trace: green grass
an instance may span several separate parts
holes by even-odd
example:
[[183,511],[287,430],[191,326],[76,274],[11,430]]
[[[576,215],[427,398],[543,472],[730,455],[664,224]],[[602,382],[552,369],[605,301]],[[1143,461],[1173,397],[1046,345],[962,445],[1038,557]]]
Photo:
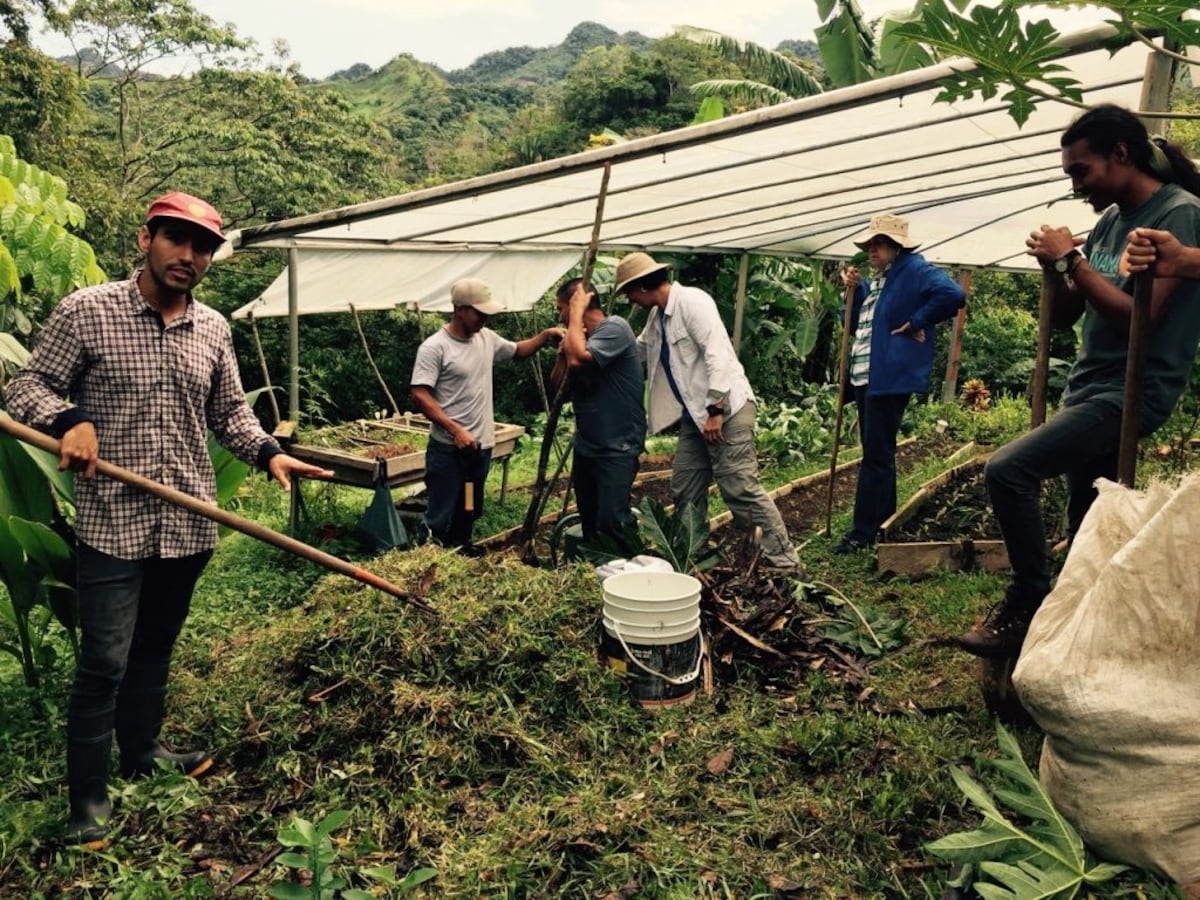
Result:
[[[233,871],[275,847],[275,833],[295,815],[314,821],[335,808],[353,811],[337,838],[340,857],[355,866],[394,863],[399,871],[430,865],[440,872],[419,897],[577,897],[615,893],[636,882],[641,898],[768,897],[784,882],[800,897],[936,898],[948,872],[920,850],[929,840],[978,824],[949,778],[948,768],[995,750],[993,726],[979,699],[975,662],[937,641],[961,631],[1004,584],[998,576],[949,573],[921,580],[878,579],[865,555],[836,557],[822,535],[804,534],[804,558],[815,578],[904,620],[908,643],[871,662],[867,695],[823,670],[797,672],[791,691],[766,690],[748,665],[688,706],[648,713],[630,704],[620,683],[595,661],[599,584],[586,567],[554,571],[525,567],[512,560],[469,560],[429,547],[370,559],[373,572],[414,588],[432,572],[429,599],[445,616],[436,623],[389,598],[236,534],[223,540],[199,588],[174,666],[168,738],[186,746],[202,742],[217,752],[222,769],[202,786],[164,776],[132,785],[116,779],[118,841],[103,855],[54,847],[65,813],[62,722],[69,665],[62,665],[47,678],[50,719],[35,720],[15,666],[0,663],[0,896],[206,897],[228,889]],[[352,525],[369,495],[360,489],[307,487],[313,539],[323,524]],[[286,498],[257,478],[238,500],[239,512],[278,528],[286,522]],[[1135,873],[1095,896],[1174,896],[1163,882]],[[287,872],[269,864],[226,896],[259,897]],[[932,459],[901,480],[902,497],[945,465]],[[1028,759],[1037,759],[1039,734],[1017,729]],[[514,458],[511,485],[532,473],[525,453]],[[731,748],[729,766],[713,775],[708,763]]]

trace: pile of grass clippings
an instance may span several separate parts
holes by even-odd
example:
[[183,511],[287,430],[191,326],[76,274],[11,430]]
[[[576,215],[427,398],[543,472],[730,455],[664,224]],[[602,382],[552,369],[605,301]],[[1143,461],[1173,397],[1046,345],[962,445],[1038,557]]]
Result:
[[[443,613],[438,621],[342,578],[325,579],[307,602],[250,636],[235,634],[213,646],[206,672],[184,677],[188,696],[179,706],[215,716],[227,772],[186,841],[201,844],[224,871],[235,871],[269,846],[276,829],[293,814],[312,820],[338,807],[353,810],[346,837],[369,862],[438,869],[427,896],[613,896],[690,897],[710,890],[748,896],[791,884],[799,897],[841,883],[871,861],[826,859],[830,792],[861,766],[880,776],[901,753],[890,719],[839,722],[837,712],[811,717],[813,698],[825,695],[843,709],[847,686],[804,665],[795,674],[806,697],[804,716],[792,696],[767,696],[750,665],[689,705],[652,713],[632,704],[621,681],[597,661],[600,584],[588,568],[552,571],[525,567],[512,558],[473,560],[426,548],[382,557],[371,568],[416,593]],[[919,845],[922,832],[907,808],[901,820],[906,859]],[[825,758],[813,730],[860,746]],[[934,789],[937,806],[949,799],[921,768],[913,802]],[[851,839],[886,849],[896,838],[867,830]],[[911,802],[892,792],[890,803]]]

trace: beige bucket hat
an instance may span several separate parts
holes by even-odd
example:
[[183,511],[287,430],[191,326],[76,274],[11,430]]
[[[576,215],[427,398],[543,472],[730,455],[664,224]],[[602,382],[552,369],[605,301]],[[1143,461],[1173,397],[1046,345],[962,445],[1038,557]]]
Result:
[[464,278],[455,282],[451,288],[451,299],[453,307],[472,307],[482,314],[491,315],[504,311],[505,307],[493,298],[490,288],[485,282],[477,278]]
[[891,214],[882,214],[872,217],[866,231],[852,242],[861,249],[866,250],[871,239],[881,235],[889,238],[906,250],[913,250],[919,246],[919,242],[912,241],[909,236],[909,221],[905,218]]
[[658,263],[649,254],[642,252],[633,252],[624,256],[618,263],[615,276],[614,294],[620,294],[628,284],[649,274],[670,267],[665,263]]

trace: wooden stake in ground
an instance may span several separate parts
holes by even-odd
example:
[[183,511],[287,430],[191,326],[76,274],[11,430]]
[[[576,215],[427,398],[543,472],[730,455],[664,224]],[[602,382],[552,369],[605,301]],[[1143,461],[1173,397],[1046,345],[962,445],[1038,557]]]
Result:
[[840,433],[843,416],[844,400],[848,384],[848,356],[850,344],[850,331],[855,288],[847,286],[844,295],[843,332],[841,338],[839,354],[839,391],[836,406],[835,427],[833,432],[829,482],[827,495],[825,532],[827,536],[831,535],[832,509],[836,478],[837,459],[840,445]]
[[[311,546],[172,488],[100,459],[96,467],[97,474],[121,482],[174,505],[265,542],[387,593],[412,605],[423,612],[436,618],[440,614],[431,607],[377,575]],[[0,416],[0,430],[21,441],[56,456],[60,454],[59,441],[4,416]]]
[[399,408],[373,358],[357,311],[353,304],[350,304],[350,309],[366,358],[390,405],[390,415],[396,416],[399,412]]
[[1130,323],[1129,339],[1118,462],[1118,481],[1128,487],[1134,487],[1136,473],[1138,440],[1140,428],[1140,411],[1147,340],[1149,330],[1154,274],[1151,270],[1134,276],[1134,289]]
[[1035,363],[1031,381],[1031,428],[1036,428],[1046,421],[1046,395],[1048,380],[1049,357],[1052,326],[1052,312],[1055,287],[1054,281],[1060,277],[1056,273],[1042,271],[1038,318],[1038,333]]
[[253,311],[249,311],[247,317],[250,323],[257,356],[261,371],[263,376],[263,380],[274,417],[274,422],[276,429],[282,422],[282,418],[272,385],[265,357]]
[[[570,374],[566,371],[548,411],[546,428],[543,435],[535,484],[522,531],[522,561],[530,565],[536,565],[538,561],[534,544],[538,520],[550,489],[546,479],[550,450],[554,444],[559,416],[569,390]],[[589,287],[597,251],[600,230],[611,171],[611,161],[606,161],[603,171],[592,231],[587,249],[583,255],[581,276],[584,287]]]

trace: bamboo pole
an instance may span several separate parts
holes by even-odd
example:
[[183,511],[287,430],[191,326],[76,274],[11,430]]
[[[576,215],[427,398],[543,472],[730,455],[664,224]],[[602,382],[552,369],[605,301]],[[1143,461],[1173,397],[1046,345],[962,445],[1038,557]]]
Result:
[[1052,315],[1055,286],[1053,280],[1059,276],[1055,273],[1042,271],[1038,318],[1038,334],[1034,368],[1031,381],[1031,429],[1043,425],[1046,419],[1046,397],[1048,378],[1050,345],[1052,328]]
[[1152,271],[1135,275],[1133,299],[1130,321],[1129,339],[1118,460],[1118,481],[1128,487],[1134,487],[1136,473],[1138,440],[1140,429],[1140,412],[1146,351],[1150,325],[1150,317],[1154,275]]
[[[170,487],[103,460],[98,460],[96,473],[150,494],[166,502],[267,543],[403,600],[430,616],[440,617],[437,611],[412,595],[375,574],[311,546]],[[60,441],[6,417],[0,416],[0,430],[23,442],[56,456],[60,455]]]
[[[550,451],[555,442],[557,425],[561,409],[569,392],[570,374],[568,370],[563,376],[547,415],[547,422],[540,452],[536,480],[522,530],[523,537],[522,560],[531,565],[538,564],[534,541],[538,521],[552,484],[547,483],[546,474]],[[589,287],[596,256],[611,172],[611,160],[604,165],[591,235],[582,259],[581,279],[585,288]]]
[[825,532],[827,537],[831,535],[832,510],[837,470],[837,460],[840,444],[840,431],[843,417],[844,401],[848,383],[848,356],[850,344],[850,331],[855,288],[846,286],[844,297],[843,332],[841,338],[839,354],[839,390],[836,407],[835,426],[832,438],[832,446],[829,481],[827,493]]
[[257,356],[269,400],[273,413],[276,428],[281,424],[282,419],[278,403],[275,396],[260,337],[252,309],[247,315],[250,323]]
[[396,416],[399,412],[399,407],[374,360],[362,327],[359,315],[354,305],[350,303],[349,307],[367,360],[385,395],[390,404],[391,414]]

